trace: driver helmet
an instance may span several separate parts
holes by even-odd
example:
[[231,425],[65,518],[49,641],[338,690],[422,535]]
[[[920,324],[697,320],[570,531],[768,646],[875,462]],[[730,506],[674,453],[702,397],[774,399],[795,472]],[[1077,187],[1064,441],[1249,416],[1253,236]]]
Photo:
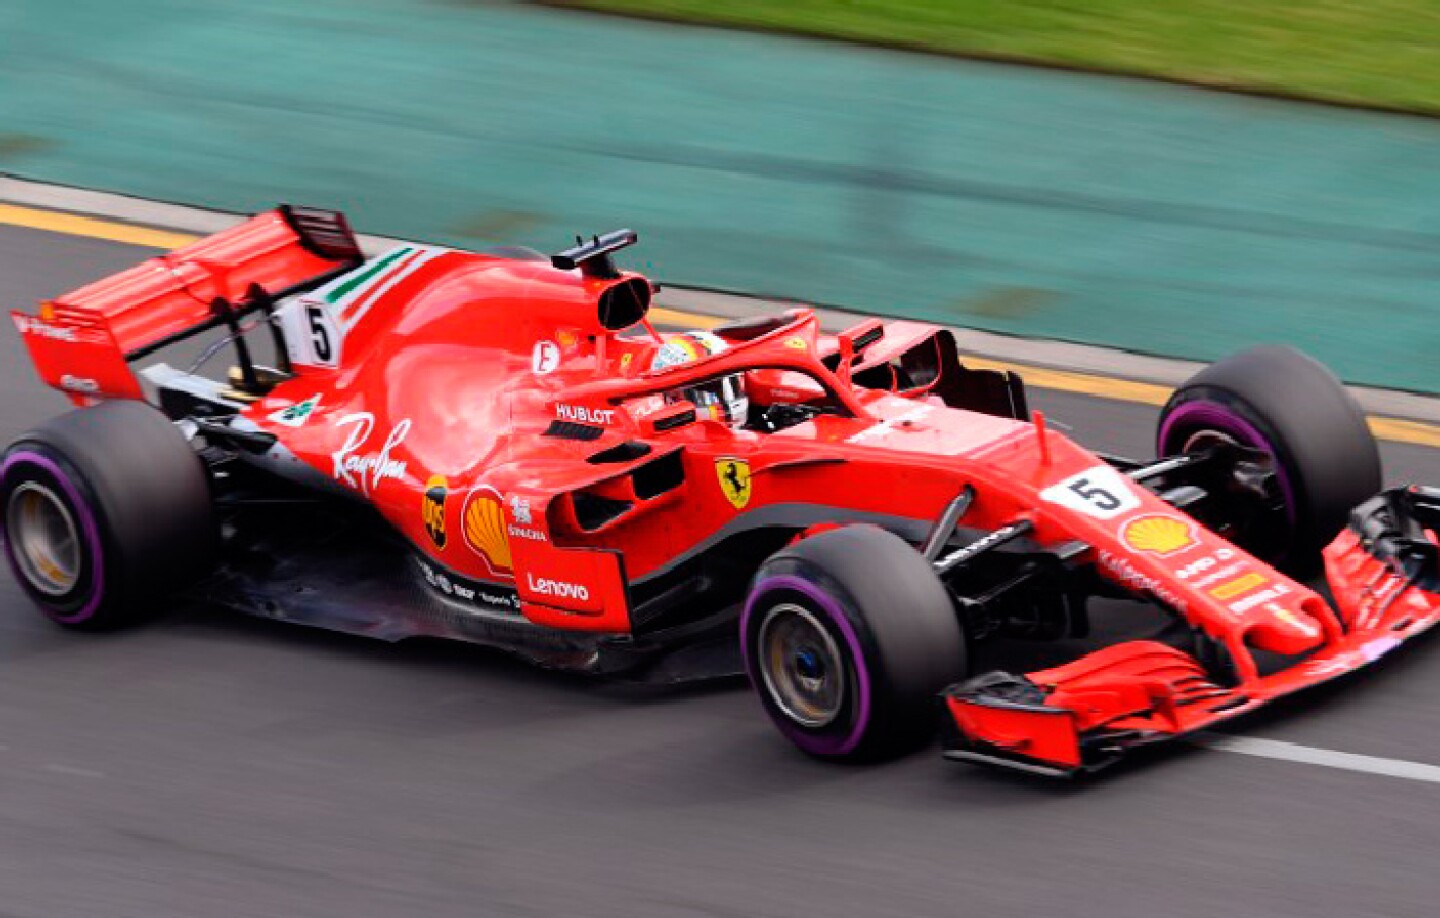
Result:
[[[666,393],[666,402],[691,401],[696,407],[698,417],[717,420],[737,428],[743,426],[747,420],[749,402],[747,398],[742,374],[736,373]],[[661,370],[720,354],[728,348],[726,342],[715,334],[703,330],[668,336],[651,361],[651,370]]]

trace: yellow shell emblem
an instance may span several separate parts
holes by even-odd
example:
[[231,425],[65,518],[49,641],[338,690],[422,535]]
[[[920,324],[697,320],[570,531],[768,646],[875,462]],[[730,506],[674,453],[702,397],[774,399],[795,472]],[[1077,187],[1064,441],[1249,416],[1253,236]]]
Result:
[[735,458],[723,457],[715,459],[715,466],[721,490],[727,499],[737,510],[742,509],[748,504],[752,492],[750,468],[747,461]]
[[1165,556],[1184,550],[1196,544],[1191,524],[1176,517],[1160,515],[1150,515],[1133,518],[1125,524],[1122,531],[1122,541],[1133,550],[1149,552]]
[[463,535],[468,546],[482,556],[496,573],[509,572],[512,566],[511,551],[504,512],[499,495],[488,489],[478,489],[470,493],[463,512]]

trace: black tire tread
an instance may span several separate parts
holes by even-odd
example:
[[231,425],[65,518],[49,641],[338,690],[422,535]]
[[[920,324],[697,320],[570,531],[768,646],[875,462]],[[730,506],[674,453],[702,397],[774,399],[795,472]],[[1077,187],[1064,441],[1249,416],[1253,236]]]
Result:
[[[1350,509],[1377,493],[1382,485],[1381,456],[1362,409],[1334,375],[1316,360],[1288,346],[1262,346],[1248,350],[1203,369],[1173,393],[1162,411],[1162,420],[1183,404],[1196,401],[1216,402],[1239,414],[1269,436],[1297,491],[1297,553],[1312,554],[1331,540],[1345,523]],[[1160,455],[1177,452],[1177,444],[1159,443]]]
[[875,527],[851,526],[820,533],[783,549],[762,565],[760,577],[777,568],[789,569],[820,585],[840,602],[871,659],[867,667],[872,679],[872,727],[853,756],[857,759],[886,758],[909,750],[932,735],[938,692],[966,675],[967,655],[963,632],[945,587],[918,551],[893,533]]
[[54,417],[19,437],[9,450],[34,446],[78,474],[81,491],[93,502],[106,555],[107,595],[98,614],[81,627],[106,627],[133,619],[143,601],[159,596],[185,583],[211,562],[218,533],[207,475],[202,460],[172,423],[156,409],[143,402],[113,401]]

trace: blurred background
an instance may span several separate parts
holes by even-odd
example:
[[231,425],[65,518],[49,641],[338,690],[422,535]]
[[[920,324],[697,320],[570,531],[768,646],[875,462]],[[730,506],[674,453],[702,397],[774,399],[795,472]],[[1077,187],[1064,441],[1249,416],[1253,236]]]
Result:
[[[290,201],[344,209],[362,232],[478,247],[506,243],[556,251],[575,235],[632,226],[642,239],[622,260],[663,281],[1204,360],[1274,340],[1302,346],[1353,382],[1437,392],[1440,339],[1440,7],[1426,0],[576,0],[574,5],[433,0],[0,0],[0,174],[243,213]],[[255,916],[908,916],[1431,916],[1436,906],[1438,647],[1421,645],[1372,672],[1263,713],[1236,729],[1295,755],[1240,755],[1179,745],[1095,782],[1065,786],[941,763],[934,751],[870,768],[821,767],[778,738],[742,682],[666,691],[554,676],[478,647],[372,643],[186,605],[139,629],[81,637],[50,626],[0,571],[0,914],[7,918]],[[25,308],[179,243],[162,235],[98,238],[7,222],[0,176],[0,306]],[[1031,400],[1096,450],[1150,456],[1157,393],[1095,398],[1038,381]],[[0,333],[0,441],[63,408],[35,379],[17,335]],[[1389,483],[1440,482],[1433,425],[1382,444]],[[1150,621],[1133,610],[1097,625],[1096,642]]]
[[[1353,381],[1412,389],[1437,388],[1429,358],[1440,344],[1434,285],[1440,277],[1440,220],[1432,204],[1440,177],[1440,10],[1423,0],[1209,1],[741,0],[576,0],[589,10],[759,30],[699,28],[531,4],[454,0],[126,0],[8,0],[0,5],[0,170],[37,179],[247,212],[284,200],[344,208],[364,231],[468,245],[515,243],[551,250],[573,235],[631,225],[642,233],[644,267],[664,280],[1206,360],[1259,341],[1292,340]],[[1184,82],[1420,114],[1416,117],[1186,88]],[[1071,73],[1053,66],[1156,76],[1174,83]],[[976,62],[975,57],[1038,62],[1047,68]],[[925,49],[936,55],[896,53],[867,45]],[[782,38],[781,31],[848,41]]]

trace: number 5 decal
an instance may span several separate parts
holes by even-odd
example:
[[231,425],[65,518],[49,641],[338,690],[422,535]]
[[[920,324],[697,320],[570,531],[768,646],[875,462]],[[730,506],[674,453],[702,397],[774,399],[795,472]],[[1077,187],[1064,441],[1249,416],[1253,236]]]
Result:
[[318,364],[334,364],[334,328],[326,310],[320,304],[307,304],[305,307],[307,324],[310,334],[311,352]]
[[1102,465],[1071,476],[1041,492],[1042,499],[1100,519],[1110,519],[1120,514],[1136,508],[1141,504],[1128,481],[1112,466]]
[[291,361],[294,365],[333,368],[338,366],[341,357],[342,333],[334,319],[328,304],[317,300],[303,299],[286,305],[279,313]]

